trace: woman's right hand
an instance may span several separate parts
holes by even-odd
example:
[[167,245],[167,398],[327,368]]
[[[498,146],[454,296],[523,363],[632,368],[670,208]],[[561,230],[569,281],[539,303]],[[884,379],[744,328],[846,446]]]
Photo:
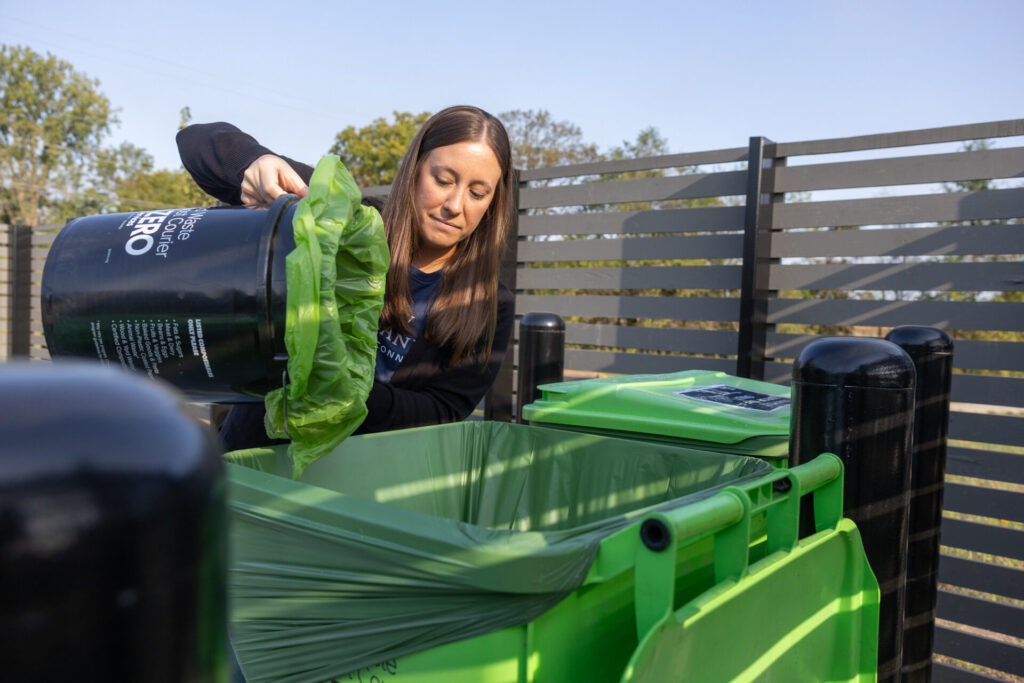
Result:
[[251,208],[266,208],[276,199],[285,194],[293,194],[303,197],[308,196],[308,188],[301,178],[285,160],[273,154],[265,154],[253,161],[245,171],[241,185],[241,198],[244,206]]

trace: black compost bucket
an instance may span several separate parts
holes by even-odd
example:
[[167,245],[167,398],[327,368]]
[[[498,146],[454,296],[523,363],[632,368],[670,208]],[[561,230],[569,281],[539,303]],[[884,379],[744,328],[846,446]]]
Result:
[[232,208],[187,208],[92,216],[71,220],[58,235],[48,254],[42,279],[42,321],[51,359],[85,358],[162,378],[185,392],[193,400],[205,402],[257,402],[267,391],[281,386],[287,358],[284,342],[286,294],[285,257],[294,247],[292,223],[297,197],[281,197],[267,210]]

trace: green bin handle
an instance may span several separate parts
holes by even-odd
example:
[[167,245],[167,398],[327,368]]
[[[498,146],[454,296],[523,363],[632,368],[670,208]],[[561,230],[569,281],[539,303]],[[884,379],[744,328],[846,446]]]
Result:
[[640,541],[636,546],[634,585],[638,641],[674,610],[676,550],[714,535],[714,584],[730,579],[738,581],[746,575],[749,562],[750,522],[752,515],[764,511],[767,519],[767,552],[791,550],[798,542],[800,497],[813,492],[815,532],[835,528],[842,516],[842,461],[832,453],[824,453],[811,461],[790,469],[780,469],[754,481],[737,486],[729,486],[710,498],[673,510],[647,514],[639,525]]

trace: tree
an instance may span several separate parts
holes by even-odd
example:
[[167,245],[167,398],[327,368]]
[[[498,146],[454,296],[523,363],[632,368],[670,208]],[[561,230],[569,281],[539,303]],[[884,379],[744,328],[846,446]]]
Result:
[[568,121],[555,121],[547,110],[511,110],[498,116],[505,126],[513,149],[513,165],[519,169],[532,169],[599,161],[601,156],[595,144],[585,142],[580,127]]
[[95,213],[112,211],[121,212],[209,205],[213,200],[197,186],[188,173],[183,170],[153,169],[153,158],[144,150],[128,143],[123,143],[119,147],[100,151],[97,156],[95,186],[96,192],[106,199]]
[[74,195],[92,165],[92,160],[103,138],[118,121],[109,101],[99,92],[99,82],[75,71],[71,65],[49,54],[44,57],[27,47],[0,45],[0,215],[0,221],[36,225],[53,217],[62,201]]
[[619,146],[613,148],[609,151],[608,159],[615,160],[640,158],[670,154],[667,138],[662,137],[656,127],[650,126],[639,131],[634,142],[626,140]]
[[353,126],[348,126],[337,134],[329,153],[338,155],[360,187],[368,187],[391,184],[407,147],[419,129],[431,115],[428,111],[417,114],[393,111],[394,121],[389,123],[384,117],[377,118],[370,124],[357,129]]

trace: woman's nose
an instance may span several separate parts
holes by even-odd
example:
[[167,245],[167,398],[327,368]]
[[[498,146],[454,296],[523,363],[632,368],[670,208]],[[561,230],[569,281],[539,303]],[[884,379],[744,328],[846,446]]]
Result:
[[443,206],[451,215],[457,215],[461,213],[463,202],[462,194],[458,189],[454,189],[448,193]]

